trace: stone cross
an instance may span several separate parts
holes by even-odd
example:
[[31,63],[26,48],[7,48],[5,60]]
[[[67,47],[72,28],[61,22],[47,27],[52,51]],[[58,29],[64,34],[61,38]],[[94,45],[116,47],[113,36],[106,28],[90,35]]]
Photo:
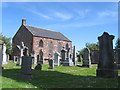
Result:
[[20,57],[24,56],[23,55],[23,51],[25,48],[26,47],[22,41],[21,44],[22,45],[17,45],[17,47],[20,51]]
[[24,50],[26,47],[22,41],[20,45],[17,45],[17,47],[20,51],[20,55],[18,57],[18,63],[15,65],[19,65],[17,66],[21,65],[22,60],[22,56],[25,56],[23,54]]
[[116,62],[114,58],[113,51],[113,42],[112,42],[114,38],[114,36],[112,35],[110,35],[106,32],[104,32],[102,36],[98,37],[99,43],[99,54],[100,52],[99,57],[99,61],[98,66],[97,73],[96,73],[98,77],[111,77],[112,78],[113,77],[114,78],[118,76],[118,70],[117,72]]

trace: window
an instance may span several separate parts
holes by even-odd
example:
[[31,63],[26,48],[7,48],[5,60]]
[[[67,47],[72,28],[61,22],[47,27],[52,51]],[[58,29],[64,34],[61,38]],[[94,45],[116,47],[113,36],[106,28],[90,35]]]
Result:
[[58,42],[58,52],[61,53],[61,44],[62,43]]
[[41,47],[43,47],[43,42],[44,41],[40,40],[39,45]]
[[51,54],[52,56],[53,52],[53,44],[51,40],[49,47],[49,54]]
[[66,45],[66,49],[70,48],[69,47],[68,42]]

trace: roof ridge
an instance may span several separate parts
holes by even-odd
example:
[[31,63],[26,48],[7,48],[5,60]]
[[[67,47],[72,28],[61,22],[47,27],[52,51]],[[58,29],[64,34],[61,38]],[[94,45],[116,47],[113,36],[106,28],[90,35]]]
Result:
[[31,28],[36,28],[42,30],[40,29],[45,30],[50,32],[54,32],[59,33],[59,32],[54,31],[42,28],[36,27],[35,26],[25,25],[26,26],[33,27]]

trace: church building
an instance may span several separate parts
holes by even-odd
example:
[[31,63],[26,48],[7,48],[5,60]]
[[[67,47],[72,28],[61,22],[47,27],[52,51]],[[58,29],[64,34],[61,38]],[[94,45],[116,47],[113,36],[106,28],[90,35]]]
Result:
[[22,19],[22,24],[19,29],[14,36],[12,40],[13,46],[13,56],[18,56],[20,52],[20,51],[17,47],[17,45],[20,45],[22,41],[23,43],[24,41],[24,45],[28,47],[29,54],[32,54],[30,53],[34,52],[35,64],[37,61],[37,56],[40,52],[42,49],[43,55],[43,61],[46,62],[44,61],[48,60],[49,56],[49,54],[53,55],[51,56],[54,57],[54,53],[57,52],[61,53],[62,48],[67,49],[65,48],[70,48],[70,51],[69,51],[72,56],[72,41],[67,38],[67,37],[62,34],[63,33],[48,30],[40,28],[27,25],[26,24],[26,19]]

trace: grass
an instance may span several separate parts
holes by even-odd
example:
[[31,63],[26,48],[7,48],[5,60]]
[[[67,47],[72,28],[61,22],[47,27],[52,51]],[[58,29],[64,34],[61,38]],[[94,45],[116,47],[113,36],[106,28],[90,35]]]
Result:
[[[118,78],[100,78],[96,77],[96,71],[97,65],[92,65],[92,68],[87,68],[74,66],[68,67],[59,66],[55,66],[55,68],[54,70],[48,69],[48,65],[46,64],[43,65],[42,71],[36,70],[32,70],[33,79],[31,80],[22,80],[19,76],[20,72],[21,72],[20,68],[21,68],[20,66],[16,66],[15,63],[9,62],[9,64],[7,65],[3,65],[4,69],[2,75],[2,88],[118,88]],[[35,67],[35,66],[36,65],[32,66]],[[120,71],[119,74],[120,76]]]

